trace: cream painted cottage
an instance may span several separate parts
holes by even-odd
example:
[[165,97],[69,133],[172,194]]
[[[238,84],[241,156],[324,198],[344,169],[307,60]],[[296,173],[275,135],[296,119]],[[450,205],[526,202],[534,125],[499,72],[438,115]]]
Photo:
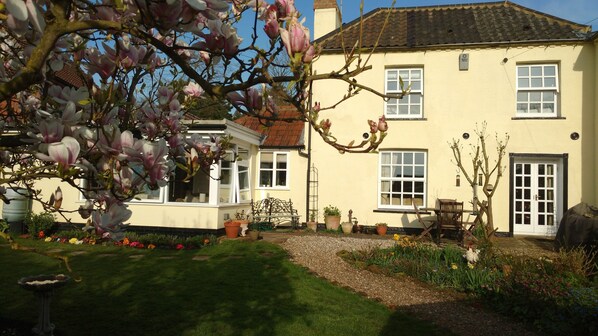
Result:
[[[344,63],[343,44],[352,47],[362,31],[361,45],[365,52],[377,46],[368,63],[373,68],[356,78],[359,82],[381,92],[393,93],[399,90],[399,78],[411,87],[410,94],[399,100],[384,100],[364,92],[332,110],[321,112],[322,116],[333,120],[333,132],[342,142],[361,138],[366,120],[386,116],[390,131],[377,153],[342,155],[317,138],[310,139],[302,123],[278,123],[267,129],[254,120],[195,122],[190,131],[205,134],[230,134],[238,160],[230,158],[213,167],[213,177],[222,176],[220,180],[198,175],[191,183],[182,183],[176,174],[165,189],[146,193],[130,204],[133,211],[131,225],[159,229],[222,229],[224,220],[241,210],[249,211],[251,199],[262,199],[269,196],[292,200],[304,222],[309,210],[321,212],[328,203],[339,206],[345,219],[349,208],[364,226],[386,221],[392,230],[401,231],[420,228],[415,222],[412,203],[432,207],[437,198],[453,198],[467,202],[472,199],[472,189],[463,181],[456,183],[459,172],[453,162],[449,142],[458,138],[466,149],[475,143],[475,126],[486,122],[489,133],[510,134],[501,182],[494,198],[494,223],[502,234],[553,235],[564,210],[580,202],[597,204],[596,149],[598,122],[598,35],[585,26],[535,11],[507,1],[461,5],[385,9],[381,8],[364,15],[362,29],[357,20],[344,24],[341,32],[336,0],[314,0],[314,36],[323,49],[313,69],[321,73]],[[335,81],[316,82],[313,99],[325,105],[334,102],[346,92],[346,87]],[[64,206],[76,209],[82,201],[76,190],[64,186]],[[57,187],[41,181],[40,187],[49,193]],[[390,23],[383,29],[386,15]],[[80,218],[73,216],[73,222],[81,222]]]
[[[455,165],[449,143],[458,138],[466,150],[476,143],[475,127],[486,121],[488,133],[510,134],[502,177],[494,198],[494,220],[500,234],[554,235],[560,219],[567,208],[581,202],[596,204],[597,133],[598,95],[598,38],[591,28],[529,9],[508,1],[472,4],[408,8],[378,9],[364,15],[362,28],[358,20],[347,23],[339,30],[336,1],[314,0],[315,38],[322,47],[322,54],[315,64],[315,71],[325,72],[344,62],[343,46],[353,46],[361,35],[360,45],[366,53],[376,47],[368,63],[373,68],[357,78],[358,82],[381,92],[391,93],[399,91],[399,78],[412,87],[410,94],[401,99],[382,100],[368,93],[362,93],[323,116],[334,120],[333,133],[342,140],[360,138],[365,120],[385,115],[389,126],[389,133],[378,152],[361,156],[342,155],[316,140],[311,151],[313,164],[319,168],[319,205],[335,204],[345,213],[351,208],[362,224],[386,223],[401,230],[420,226],[414,224],[413,203],[423,206],[433,206],[437,198],[450,198],[468,202],[472,197],[472,188],[466,183],[457,183],[460,172]],[[324,81],[316,84],[313,99],[325,105],[333,102],[347,91],[341,83]],[[491,156],[494,148],[493,136],[488,139]],[[382,26],[388,14],[390,24]]]

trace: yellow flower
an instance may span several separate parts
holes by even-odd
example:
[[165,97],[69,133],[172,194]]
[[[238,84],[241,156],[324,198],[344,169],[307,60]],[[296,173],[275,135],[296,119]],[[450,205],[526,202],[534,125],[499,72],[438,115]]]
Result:
[[50,237],[46,237],[44,241],[47,242],[51,242],[52,240],[52,238]]
[[468,266],[471,270],[472,269],[474,268],[474,264],[469,262],[468,261]]
[[76,238],[71,238],[69,241],[70,244],[76,244],[78,241],[78,239]]
[[457,264],[453,263],[451,263],[451,269],[455,270],[459,268],[458,267]]
[[401,238],[400,237],[399,234],[394,234],[393,237],[394,240],[397,241]]

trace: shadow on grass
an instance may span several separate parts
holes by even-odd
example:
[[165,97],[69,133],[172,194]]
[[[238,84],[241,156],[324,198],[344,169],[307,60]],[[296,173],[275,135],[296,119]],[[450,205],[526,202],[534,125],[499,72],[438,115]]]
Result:
[[[256,244],[244,244],[235,248],[219,247],[208,260],[196,261],[191,259],[197,251],[151,251],[138,251],[143,257],[137,259],[128,257],[137,253],[133,250],[119,251],[115,256],[91,254],[81,258],[72,258],[72,266],[84,279],[79,283],[72,283],[56,293],[52,307],[52,320],[57,326],[56,335],[271,335],[276,335],[276,325],[291,323],[309,310],[306,306],[297,302],[294,291],[290,286],[288,265],[285,264],[286,254],[278,248]],[[56,262],[40,261],[39,256],[23,254],[23,261],[28,266],[15,269],[11,276],[14,286],[2,279],[4,289],[0,295],[3,306],[0,310],[0,322],[9,326],[0,328],[0,334],[11,327],[21,331],[29,320],[29,326],[36,321],[36,303],[32,295],[18,288],[15,281],[21,276],[42,273],[67,272],[56,268]],[[175,254],[177,258],[165,260],[158,257]],[[7,255],[0,252],[0,259],[5,265]],[[18,291],[11,294],[4,291]],[[5,306],[5,301],[13,301]]]

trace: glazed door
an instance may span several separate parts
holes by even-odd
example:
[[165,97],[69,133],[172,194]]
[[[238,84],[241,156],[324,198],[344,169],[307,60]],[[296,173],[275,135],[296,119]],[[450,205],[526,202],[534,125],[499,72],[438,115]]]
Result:
[[560,194],[559,163],[557,160],[553,161],[526,161],[522,160],[515,163],[513,181],[514,192],[513,205],[514,213],[513,211],[514,234],[546,235],[548,236],[555,235],[557,230],[557,224],[560,219],[560,215],[557,210],[560,209],[559,199],[561,199]]

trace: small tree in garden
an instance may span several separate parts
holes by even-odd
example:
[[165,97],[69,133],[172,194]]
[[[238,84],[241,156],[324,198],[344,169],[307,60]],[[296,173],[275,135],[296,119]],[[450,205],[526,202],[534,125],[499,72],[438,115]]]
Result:
[[[240,113],[271,121],[278,120],[277,108],[269,92],[276,90],[278,100],[296,106],[301,120],[307,121],[325,142],[342,152],[366,152],[376,149],[386,134],[387,125],[383,117],[377,122],[368,121],[371,135],[368,140],[345,145],[338,142],[331,132],[332,121],[319,117],[319,111],[335,107],[339,102],[326,106],[310,102],[312,82],[329,79],[345,82],[348,88],[343,101],[365,90],[381,97],[387,96],[361,85],[355,77],[370,68],[360,49],[346,51],[346,62],[330,73],[312,73],[312,63],[318,58],[319,48],[310,41],[310,34],[292,0],[169,0],[94,0],[84,1],[62,0],[0,0],[0,196],[4,201],[5,188],[25,187],[32,198],[42,203],[47,210],[76,211],[61,208],[62,193],[58,191],[51,198],[35,188],[35,181],[48,178],[63,181],[80,190],[88,202],[77,210],[99,233],[118,238],[131,214],[125,203],[147,188],[154,189],[165,186],[176,166],[186,172],[188,179],[199,172],[206,172],[223,157],[228,147],[227,137],[213,137],[208,141],[199,136],[187,136],[183,111],[201,109],[203,98],[222,105],[225,100]],[[64,71],[68,72],[73,86],[64,85]],[[251,33],[243,40],[238,33],[241,28]],[[180,80],[186,83],[181,94],[180,89]],[[285,66],[289,71],[272,71]],[[80,180],[90,181],[81,186]]]
[[[491,159],[487,144],[488,136],[486,130],[487,122],[483,122],[480,128],[476,126],[475,132],[477,139],[476,145],[471,145],[469,164],[467,159],[462,158],[463,149],[459,139],[453,139],[450,144],[457,167],[472,188],[473,194],[473,206],[479,210],[481,216],[485,216],[485,220],[484,231],[487,238],[491,237],[495,231],[493,219],[492,197],[494,196],[505,168],[502,163],[502,161],[506,153],[506,149],[509,139],[509,135],[505,133],[504,138],[500,138],[496,133],[496,157]],[[481,188],[484,198],[480,200],[478,186]]]

